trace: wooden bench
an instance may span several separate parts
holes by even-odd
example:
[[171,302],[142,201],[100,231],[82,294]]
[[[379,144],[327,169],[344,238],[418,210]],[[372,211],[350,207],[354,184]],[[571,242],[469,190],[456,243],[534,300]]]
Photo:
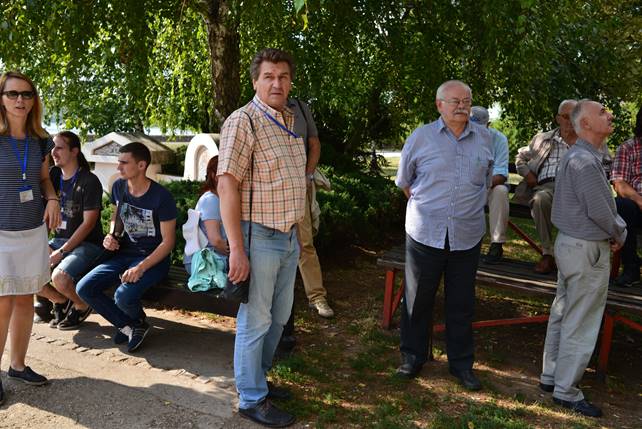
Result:
[[189,290],[187,286],[188,275],[183,266],[171,266],[167,277],[160,283],[150,288],[143,297],[144,300],[158,303],[170,307],[178,308],[190,311],[197,311],[214,313],[235,318],[240,304],[235,303],[219,298],[218,293],[213,291],[201,292],[193,292]]
[[[532,294],[555,296],[556,292],[556,278],[554,274],[543,275],[532,272],[532,264],[525,262],[505,259],[499,264],[489,265],[480,263],[477,273],[477,285],[488,286]],[[636,289],[615,288],[611,287],[608,293],[607,304],[602,325],[598,364],[598,375],[603,377],[606,373],[611,346],[613,330],[616,323],[622,323],[642,333],[642,325],[624,316],[620,311],[625,310],[642,314],[642,290]],[[405,266],[405,249],[402,245],[385,252],[376,262],[386,270],[382,324],[383,329],[390,329],[392,325],[392,319],[404,294],[403,274]],[[473,323],[474,328],[533,323],[543,323],[548,321],[548,314],[528,317],[479,321]],[[445,329],[445,325],[435,325],[432,332],[440,332]]]

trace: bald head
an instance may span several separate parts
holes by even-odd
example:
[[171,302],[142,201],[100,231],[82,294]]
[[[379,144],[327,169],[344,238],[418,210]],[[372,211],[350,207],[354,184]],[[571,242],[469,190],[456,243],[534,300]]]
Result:
[[581,138],[599,148],[607,137],[613,132],[612,124],[613,116],[601,103],[588,99],[583,99],[577,103],[571,113],[571,121],[576,134]]

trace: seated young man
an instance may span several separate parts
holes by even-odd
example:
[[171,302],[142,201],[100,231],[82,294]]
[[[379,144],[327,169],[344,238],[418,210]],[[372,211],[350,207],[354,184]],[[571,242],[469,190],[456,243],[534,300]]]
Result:
[[98,178],[90,171],[90,167],[80,149],[80,140],[76,134],[65,130],[55,136],[52,154],[55,166],[50,169],[49,175],[60,198],[61,216],[61,224],[55,231],[54,236],[50,242],[50,263],[53,268],[51,285],[45,285],[39,294],[54,302],[53,319],[48,323],[52,327],[56,327],[61,330],[69,330],[77,328],[91,313],[91,307],[76,294],[75,284],[94,266],[96,261],[104,252],[102,247],[103,235],[100,219],[100,213],[102,206],[102,187]]
[[[146,170],[151,161],[151,154],[146,146],[138,142],[132,142],[120,148],[118,170],[121,177],[112,185],[111,202],[116,205],[112,219],[112,232],[117,218],[122,219],[123,229],[122,236],[118,233],[111,233],[105,236],[103,246],[112,253],[106,260],[87,274],[77,285],[77,292],[93,309],[117,328],[113,341],[119,344],[128,341],[128,351],[132,352],[139,348],[149,330],[141,304],[141,297],[147,289],[161,281],[168,273],[170,262],[169,256],[175,244],[175,230],[177,211],[174,199],[166,188],[146,177]],[[112,300],[103,291],[119,283]]]

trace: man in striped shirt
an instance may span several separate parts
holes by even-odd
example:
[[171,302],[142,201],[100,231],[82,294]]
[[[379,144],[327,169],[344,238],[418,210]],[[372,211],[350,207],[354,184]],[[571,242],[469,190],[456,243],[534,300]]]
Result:
[[[250,68],[255,94],[253,100],[230,115],[222,127],[219,151],[218,186],[223,224],[228,237],[230,253],[228,279],[236,284],[250,277],[248,303],[241,304],[237,317],[234,362],[235,382],[240,397],[239,414],[268,427],[284,427],[294,423],[294,416],[275,407],[267,398],[286,399],[290,393],[267,383],[266,374],[271,366],[274,353],[292,308],[294,285],[299,253],[296,230],[296,224],[303,219],[306,190],[306,157],[303,139],[293,131],[294,113],[286,105],[294,71],[294,64],[290,54],[276,49],[264,49],[255,55]],[[249,260],[246,252],[249,240]]]
[[589,100],[580,100],[572,111],[571,120],[578,137],[576,144],[572,146],[561,160],[556,177],[552,216],[552,221],[559,231],[555,243],[555,256],[558,268],[558,280],[556,296],[551,307],[543,356],[543,368],[540,380],[540,388],[544,391],[553,393],[553,402],[587,416],[598,417],[602,414],[601,410],[584,399],[584,395],[577,385],[581,379],[593,351],[599,330],[606,301],[608,289],[610,250],[618,250],[624,242],[627,234],[625,221],[618,215],[607,177],[602,164],[604,155],[603,148],[606,138],[613,132],[612,122],[613,116],[599,103]]

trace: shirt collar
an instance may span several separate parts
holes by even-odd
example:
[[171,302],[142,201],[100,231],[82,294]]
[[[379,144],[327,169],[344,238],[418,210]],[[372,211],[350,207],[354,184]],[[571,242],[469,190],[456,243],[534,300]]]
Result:
[[[455,139],[460,140],[466,137],[467,135],[476,131],[474,127],[471,126],[471,122],[467,121],[466,125],[461,135],[457,138]],[[440,116],[438,120],[437,121],[437,127],[439,132],[441,132],[445,130],[452,133],[447,126],[443,120],[444,119]]]
[[587,150],[601,161],[602,160],[604,156],[604,152],[600,151],[593,146],[593,145],[582,139],[578,137],[578,138],[575,144],[576,145],[580,148],[585,148],[583,149]]
[[[266,104],[255,94],[253,100],[261,110],[265,111],[274,117],[277,117],[277,115],[281,115],[282,113],[273,108]],[[283,116],[293,116],[293,111],[290,105],[290,98],[288,101],[283,112]]]

